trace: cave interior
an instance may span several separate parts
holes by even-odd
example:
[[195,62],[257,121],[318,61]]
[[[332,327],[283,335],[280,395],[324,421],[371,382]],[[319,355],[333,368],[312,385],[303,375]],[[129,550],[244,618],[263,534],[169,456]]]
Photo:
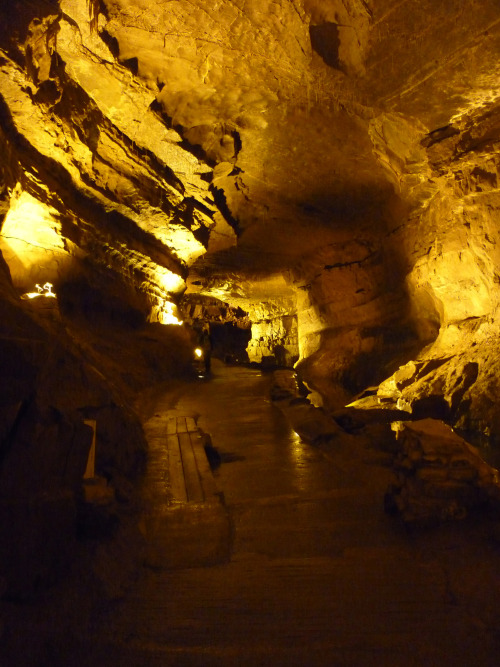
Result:
[[[193,369],[193,351],[200,327],[209,326],[215,368],[248,368],[272,378],[272,396],[311,448],[360,437],[381,443],[399,462],[414,440],[437,468],[443,442],[457,439],[465,482],[443,504],[420,502],[423,523],[457,519],[456,526],[498,516],[500,496],[495,466],[500,459],[500,189],[500,8],[497,0],[84,0],[3,0],[0,9],[0,533],[0,642],[6,636],[12,601],[27,603],[64,580],[86,541],[80,534],[82,484],[96,425],[95,475],[121,503],[117,521],[126,525],[148,460],[148,441],[143,426],[147,394],[187,384],[195,394],[200,381]],[[105,522],[89,540],[108,539],[112,528]],[[410,516],[411,510],[390,498],[387,509]],[[500,588],[493,586],[498,607]]]

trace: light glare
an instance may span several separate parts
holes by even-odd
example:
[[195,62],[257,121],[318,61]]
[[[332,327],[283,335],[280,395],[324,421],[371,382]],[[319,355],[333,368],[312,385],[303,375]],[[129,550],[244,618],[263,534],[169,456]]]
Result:
[[45,297],[50,297],[55,298],[56,294],[51,291],[53,286],[51,282],[47,282],[42,286],[37,283],[35,287],[37,291],[35,292],[30,292],[26,293],[21,296],[22,299],[31,299],[42,296]]

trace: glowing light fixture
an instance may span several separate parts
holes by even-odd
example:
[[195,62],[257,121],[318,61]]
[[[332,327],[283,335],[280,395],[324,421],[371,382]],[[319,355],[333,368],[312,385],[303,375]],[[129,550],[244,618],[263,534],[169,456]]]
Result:
[[55,298],[56,294],[52,290],[53,284],[47,281],[43,286],[36,284],[36,292],[30,292],[26,293],[21,296],[22,299],[32,299],[38,297],[48,297]]
[[196,348],[194,351],[196,357],[201,358],[203,353],[201,348]]

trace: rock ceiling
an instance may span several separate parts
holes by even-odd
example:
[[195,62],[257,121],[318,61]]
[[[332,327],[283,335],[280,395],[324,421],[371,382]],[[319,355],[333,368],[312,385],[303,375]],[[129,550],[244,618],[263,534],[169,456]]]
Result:
[[164,322],[183,293],[213,296],[249,312],[253,322],[293,316],[297,323],[277,326],[285,345],[298,333],[300,358],[318,386],[333,371],[354,388],[363,384],[364,374],[350,362],[415,337],[428,342],[450,323],[494,316],[498,300],[498,183],[500,108],[500,9],[497,0],[141,0],[6,0],[0,10],[0,213],[4,218],[0,248],[19,291],[46,279],[61,285],[84,267],[103,285],[115,274],[146,298],[152,317]]

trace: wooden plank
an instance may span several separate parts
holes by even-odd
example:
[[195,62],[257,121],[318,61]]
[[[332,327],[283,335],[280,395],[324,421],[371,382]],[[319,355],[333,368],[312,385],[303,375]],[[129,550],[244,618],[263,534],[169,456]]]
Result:
[[187,431],[190,432],[197,432],[198,430],[195,419],[191,417],[186,417],[186,423]]
[[219,494],[214,477],[205,452],[203,438],[199,437],[198,433],[190,433],[191,442],[196,462],[198,469],[204,496],[204,499],[208,501],[214,500]]
[[183,464],[180,450],[179,439],[177,435],[167,435],[167,441],[169,468],[168,470],[169,476],[170,491],[172,496],[172,499],[181,502],[187,502],[187,494],[185,481]]
[[175,417],[170,417],[169,419],[168,417],[167,428],[167,434],[170,435],[175,434],[177,431],[177,421]]
[[185,483],[188,501],[199,502],[203,502],[203,490],[201,484],[199,473],[190,438],[189,433],[179,433],[178,436],[181,452]]
[[176,429],[177,433],[185,433],[187,432],[186,419],[185,417],[177,417],[176,423]]

